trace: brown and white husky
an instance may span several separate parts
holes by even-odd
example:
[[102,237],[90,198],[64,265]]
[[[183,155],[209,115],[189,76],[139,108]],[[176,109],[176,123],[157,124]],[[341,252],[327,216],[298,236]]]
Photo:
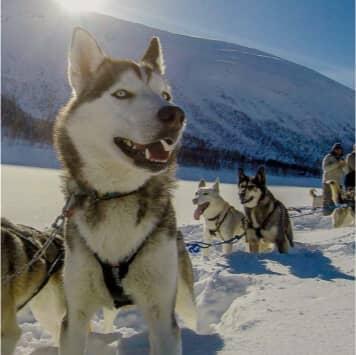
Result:
[[153,37],[140,61],[114,59],[107,56],[88,32],[79,28],[74,31],[69,57],[69,79],[74,95],[58,116],[55,127],[55,144],[63,169],[63,188],[65,196],[74,198],[73,209],[64,231],[65,244],[64,283],[65,296],[68,309],[62,325],[60,341],[60,355],[82,355],[85,351],[89,321],[98,308],[134,304],[140,309],[148,325],[151,355],[176,355],[182,352],[180,333],[176,320],[175,311],[182,316],[188,326],[195,327],[196,314],[192,280],[192,269],[188,254],[182,246],[183,241],[178,237],[175,212],[172,203],[172,194],[175,184],[175,165],[177,152],[185,123],[185,116],[182,109],[173,104],[171,90],[164,76],[164,63],[160,40]]

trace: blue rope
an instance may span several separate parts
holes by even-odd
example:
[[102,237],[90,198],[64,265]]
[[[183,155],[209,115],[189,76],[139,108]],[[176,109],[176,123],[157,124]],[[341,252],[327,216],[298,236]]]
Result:
[[223,241],[218,242],[210,243],[199,241],[194,241],[185,243],[186,246],[188,250],[191,254],[198,254],[202,248],[203,249],[209,248],[213,246],[219,246],[225,244],[232,244],[238,241],[244,236],[245,236],[245,233],[241,235],[238,235],[230,239]]

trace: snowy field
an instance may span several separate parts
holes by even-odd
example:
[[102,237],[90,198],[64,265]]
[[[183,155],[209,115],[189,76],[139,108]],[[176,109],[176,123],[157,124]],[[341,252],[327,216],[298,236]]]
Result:
[[[320,355],[354,355],[354,228],[332,229],[330,218],[317,215],[293,218],[296,246],[289,255],[280,255],[275,252],[255,256],[247,253],[244,240],[236,244],[233,254],[228,257],[222,256],[220,250],[212,250],[208,261],[200,255],[192,255],[195,277],[195,289],[199,311],[199,328],[197,333],[183,327],[182,332],[184,355]],[[2,214],[15,222],[27,224],[40,228],[48,226],[62,207],[63,199],[59,191],[59,171],[53,170],[7,166],[2,166]],[[120,311],[114,323],[114,332],[102,335],[102,317],[99,313],[93,321],[93,332],[90,336],[89,355],[140,355],[148,354],[147,330],[140,314],[133,309]],[[57,352],[50,337],[33,318],[26,309],[19,317],[23,331],[16,355],[53,355]],[[175,200],[179,223],[186,240],[200,240],[202,233],[202,225],[192,220],[193,207],[191,201],[197,182],[180,181]],[[288,186],[272,186],[271,191],[288,206],[303,206],[312,204],[307,188]],[[239,209],[236,186],[222,184],[222,195]]]

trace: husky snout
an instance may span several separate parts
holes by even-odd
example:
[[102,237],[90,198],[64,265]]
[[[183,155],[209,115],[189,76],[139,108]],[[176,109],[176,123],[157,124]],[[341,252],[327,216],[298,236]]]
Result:
[[157,114],[158,119],[164,124],[171,129],[174,129],[179,130],[182,128],[185,118],[185,114],[183,110],[179,107],[177,106],[165,106],[161,108],[160,108]]

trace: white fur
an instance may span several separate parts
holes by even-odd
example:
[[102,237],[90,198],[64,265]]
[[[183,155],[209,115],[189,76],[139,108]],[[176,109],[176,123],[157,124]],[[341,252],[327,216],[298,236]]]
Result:
[[[219,182],[217,179],[211,188],[207,187],[204,181],[200,181],[198,190],[196,194],[195,202],[199,205],[209,202],[208,208],[203,212],[204,222],[204,231],[203,238],[205,242],[209,243],[213,240],[208,230],[216,230],[216,221],[210,221],[208,220],[222,214],[229,209],[230,205],[222,198],[219,192]],[[242,220],[244,218],[241,212],[235,210],[230,212],[226,219],[220,228],[220,233],[217,234],[224,240],[230,239],[236,235],[240,235],[244,232]],[[224,253],[227,254],[231,253],[232,249],[232,244],[224,244],[223,249]],[[204,257],[209,255],[209,248],[205,248],[203,252]],[[230,218],[232,219],[233,223],[231,224]]]
[[73,34],[72,43],[69,55],[69,64],[68,71],[69,81],[73,89],[74,94],[78,94],[82,91],[91,75],[94,75],[95,72],[104,59],[104,54],[93,37],[86,31],[80,28],[76,28]]
[[[99,97],[78,107],[67,120],[66,129],[83,162],[82,173],[85,180],[100,193],[113,191],[126,192],[135,190],[142,186],[154,173],[136,166],[114,143],[114,137],[126,138],[141,144],[151,143],[162,128],[157,116],[158,109],[168,104],[162,97],[162,92],[170,89],[160,74],[154,73],[148,82],[145,76],[141,80],[132,70],[127,70],[113,86]],[[139,204],[137,196],[133,195],[122,200],[106,201],[104,221],[92,225],[88,223],[81,209],[75,211],[73,220],[83,238],[73,238],[73,247],[67,250],[64,271],[64,284],[68,308],[67,316],[62,326],[60,346],[60,355],[82,355],[85,351],[86,340],[89,321],[96,310],[102,306],[112,308],[112,299],[103,280],[101,268],[92,252],[97,253],[102,260],[115,264],[133,253],[157,225],[159,221],[148,211],[139,225],[136,221]],[[123,281],[124,290],[141,310],[148,325],[151,355],[180,355],[182,351],[180,340],[179,328],[175,328],[173,323],[174,301],[176,297],[178,273],[178,256],[176,239],[172,236],[167,236],[165,231],[156,232],[154,238],[146,241],[143,250],[136,257]],[[84,38],[75,39],[72,48],[71,60],[76,57],[77,47],[87,47],[83,50],[90,58],[87,60],[95,66],[100,56],[92,41],[84,35]],[[184,288],[178,293],[179,307],[184,317],[187,309],[192,309],[192,295]],[[130,101],[117,99],[110,94],[120,89],[128,90],[135,95]],[[76,78],[72,84],[77,91],[76,79],[82,85],[86,78]],[[77,58],[76,62],[79,66],[84,62]],[[158,60],[164,60],[160,52]],[[80,67],[77,73],[83,73]]]
[[[141,186],[154,174],[144,169],[133,165],[131,159],[124,154],[114,143],[113,139],[118,136],[129,139],[137,143],[144,144],[151,143],[161,128],[160,122],[156,118],[157,111],[167,103],[160,96],[160,90],[169,90],[168,85],[156,74],[153,87],[139,79],[135,73],[130,70],[122,75],[119,82],[97,99],[91,102],[85,103],[79,107],[71,117],[67,126],[67,130],[79,153],[86,163],[83,169],[85,176],[89,183],[96,187],[99,192],[104,193],[110,191],[128,192]],[[135,94],[134,102],[116,99],[110,94],[119,89],[125,89]]]

